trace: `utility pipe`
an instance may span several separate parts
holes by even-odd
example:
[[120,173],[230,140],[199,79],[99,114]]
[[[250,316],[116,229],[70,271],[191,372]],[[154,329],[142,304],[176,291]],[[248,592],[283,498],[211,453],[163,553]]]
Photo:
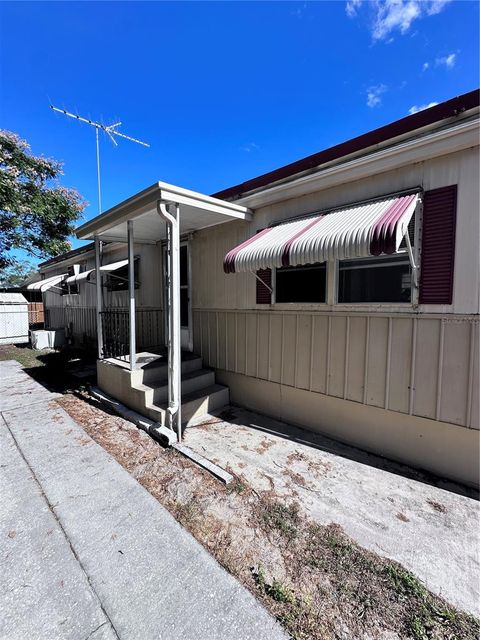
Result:
[[[180,239],[179,224],[180,208],[178,203],[157,200],[157,212],[167,224],[167,311],[168,343],[168,409],[167,414],[168,422],[167,426],[177,433],[178,442],[182,440],[181,421],[181,364],[180,299]],[[175,213],[169,211],[169,205],[174,205]]]
[[136,346],[135,301],[135,288],[134,265],[134,245],[133,224],[133,220],[128,220],[127,224],[128,238],[128,281],[129,303],[129,337],[130,371],[135,370],[136,360]]
[[102,260],[102,254],[103,250],[102,246],[102,242],[98,236],[95,236],[95,263],[96,285],[96,313],[97,335],[97,339],[98,359],[103,359],[103,339],[102,316],[102,282],[100,269]]

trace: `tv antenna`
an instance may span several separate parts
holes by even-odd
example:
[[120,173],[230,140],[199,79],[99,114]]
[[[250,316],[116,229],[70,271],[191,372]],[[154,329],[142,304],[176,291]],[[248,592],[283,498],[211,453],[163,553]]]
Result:
[[96,153],[97,175],[98,199],[98,205],[99,213],[102,213],[101,196],[100,163],[99,138],[99,131],[102,130],[107,134],[114,145],[118,147],[118,143],[113,136],[117,136],[149,148],[151,146],[147,143],[118,131],[118,127],[122,126],[122,122],[117,122],[110,125],[104,125],[91,120],[69,112],[51,105],[49,106],[52,110],[90,125],[95,128],[96,142]]

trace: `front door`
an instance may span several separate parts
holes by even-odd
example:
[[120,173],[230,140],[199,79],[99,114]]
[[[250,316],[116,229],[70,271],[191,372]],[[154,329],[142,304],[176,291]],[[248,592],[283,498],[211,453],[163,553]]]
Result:
[[[181,349],[191,351],[193,350],[192,324],[191,301],[191,278],[190,255],[190,247],[188,241],[183,241],[180,247],[180,312],[181,334]],[[164,247],[163,252],[164,274],[164,280],[166,284],[166,266],[167,262],[166,247]],[[165,344],[167,347],[167,338],[168,334],[167,325],[167,312],[164,315],[164,326]],[[164,309],[167,310],[167,289],[165,285],[164,290]]]
[[190,284],[191,275],[190,270],[190,248],[188,242],[183,242],[180,247],[180,305],[181,327],[181,343],[182,349],[193,351],[191,327],[191,317]]

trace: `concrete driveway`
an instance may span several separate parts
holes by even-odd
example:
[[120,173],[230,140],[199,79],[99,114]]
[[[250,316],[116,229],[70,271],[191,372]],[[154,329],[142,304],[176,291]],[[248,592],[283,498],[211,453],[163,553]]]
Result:
[[1,640],[108,639],[220,640],[225,638],[243,640],[280,640],[287,638],[275,620],[266,612],[250,593],[222,568],[174,519],[167,511],[110,456],[85,433],[54,400],[55,396],[29,377],[15,361],[0,362],[0,636]]
[[267,491],[287,500],[295,500],[307,516],[321,524],[337,523],[360,545],[383,556],[397,561],[416,574],[431,590],[465,611],[480,615],[480,503],[473,498],[475,492],[336,442],[316,434],[234,407],[229,411],[186,430],[185,442],[190,448],[215,463],[244,478],[246,483],[258,491]]

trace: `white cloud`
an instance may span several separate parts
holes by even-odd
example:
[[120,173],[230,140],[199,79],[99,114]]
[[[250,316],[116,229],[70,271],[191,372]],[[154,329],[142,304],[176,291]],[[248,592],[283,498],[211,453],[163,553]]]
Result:
[[383,84],[372,86],[367,89],[367,106],[371,108],[377,107],[381,105],[382,101],[381,95],[386,92],[387,86]]
[[454,67],[456,62],[456,54],[454,53],[449,54],[449,55],[437,58],[435,61],[436,66],[440,66],[444,65],[446,68],[450,69]]
[[429,69],[430,65],[430,63],[429,62],[425,62],[424,64],[423,62],[422,70],[425,71]]
[[358,10],[362,4],[362,0],[348,0],[346,4],[346,12],[348,16],[348,17],[352,18],[356,16]]
[[[373,13],[373,22],[371,28],[373,40],[391,40],[391,34],[396,31],[400,31],[401,35],[407,33],[414,21],[422,17],[435,15],[441,12],[444,8],[451,0],[372,0],[366,4]],[[348,0],[345,9],[348,16],[352,18],[357,16],[361,7],[365,4],[362,0]]]
[[256,151],[260,149],[260,146],[253,142],[251,142],[241,147],[241,151],[242,150],[246,152],[249,153],[253,151]]
[[411,115],[418,112],[432,107],[437,105],[439,103],[434,101],[424,105],[414,105],[409,109],[408,113]]

